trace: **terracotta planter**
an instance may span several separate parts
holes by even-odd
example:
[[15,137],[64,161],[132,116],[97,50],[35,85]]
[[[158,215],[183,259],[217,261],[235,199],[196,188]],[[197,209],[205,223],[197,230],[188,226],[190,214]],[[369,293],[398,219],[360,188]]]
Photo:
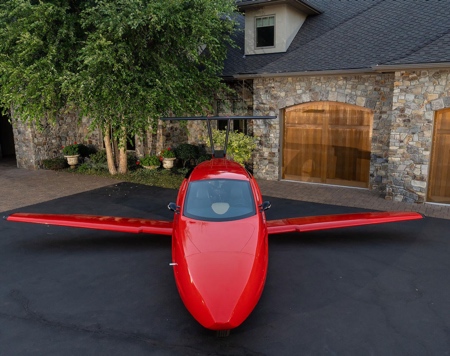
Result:
[[78,161],[79,155],[67,155],[63,157],[65,157],[67,161],[70,166],[70,168],[74,169],[78,163]]
[[165,169],[169,169],[173,168],[174,164],[174,162],[176,158],[163,158],[163,166]]

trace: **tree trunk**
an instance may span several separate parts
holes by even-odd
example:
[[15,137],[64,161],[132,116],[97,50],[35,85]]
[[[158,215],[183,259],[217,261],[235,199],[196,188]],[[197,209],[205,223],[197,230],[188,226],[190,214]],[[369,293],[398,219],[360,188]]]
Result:
[[111,145],[110,129],[109,124],[104,131],[104,139],[106,151],[107,161],[109,173],[112,175],[116,175],[117,173],[116,164],[115,166],[115,161]]
[[118,146],[119,147],[118,141],[114,136],[112,139],[112,147],[114,159],[115,165],[117,167],[119,167],[119,162],[120,164],[119,157],[120,157],[119,150]]
[[119,168],[118,170],[120,174],[126,174],[128,170],[127,161],[127,133],[126,128],[124,125],[122,128],[120,137],[119,142]]

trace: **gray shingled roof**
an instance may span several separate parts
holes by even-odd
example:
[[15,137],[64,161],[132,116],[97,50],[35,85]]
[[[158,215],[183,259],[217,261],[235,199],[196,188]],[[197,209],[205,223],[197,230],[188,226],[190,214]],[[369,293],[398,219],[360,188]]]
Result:
[[[309,4],[322,11],[319,15],[309,16],[286,53],[244,56],[244,31],[237,32],[236,42],[241,48],[229,50],[224,71],[225,77],[240,74],[290,73],[295,72],[367,69],[375,66],[423,64],[430,63],[450,63],[450,1],[428,0],[407,1],[403,0],[380,0],[366,1],[348,0],[344,1],[328,0],[307,0]],[[242,30],[244,22],[243,16],[238,16]]]

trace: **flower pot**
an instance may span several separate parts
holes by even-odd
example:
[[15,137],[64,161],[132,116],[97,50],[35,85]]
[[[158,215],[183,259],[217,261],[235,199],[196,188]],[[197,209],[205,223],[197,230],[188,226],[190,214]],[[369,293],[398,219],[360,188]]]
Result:
[[65,155],[67,156],[63,156],[67,159],[67,161],[70,166],[70,168],[74,169],[78,163],[78,161],[79,155]]
[[176,158],[163,158],[163,166],[165,169],[169,169],[173,168],[174,164],[174,162]]
[[159,166],[155,165],[148,166],[142,165],[143,168],[151,170],[157,169]]

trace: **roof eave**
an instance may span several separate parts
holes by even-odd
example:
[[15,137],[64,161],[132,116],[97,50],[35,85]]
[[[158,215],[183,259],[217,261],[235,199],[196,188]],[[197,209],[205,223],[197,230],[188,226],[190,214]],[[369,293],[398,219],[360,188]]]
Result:
[[372,70],[376,72],[393,72],[401,70],[424,69],[433,69],[446,68],[450,68],[450,62],[435,62],[431,63],[422,63],[406,64],[384,65],[373,65]]
[[271,72],[259,73],[239,73],[234,75],[233,78],[240,80],[262,78],[310,76],[326,76],[341,75],[364,74],[370,74],[384,72],[394,72],[403,70],[424,69],[431,69],[450,68],[450,62],[438,62],[434,63],[419,63],[413,64],[391,65],[375,65],[366,68],[348,69],[327,70],[317,71],[282,72],[270,73]]
[[262,78],[285,77],[308,76],[320,76],[343,75],[358,74],[373,73],[373,70],[370,68],[363,68],[359,69],[335,70],[311,71],[292,72],[264,73],[246,73],[238,74],[234,75],[234,78],[239,80],[250,79]]
[[252,2],[241,4],[237,3],[238,10],[245,12],[246,9],[252,8],[256,8],[269,5],[281,3],[287,3],[308,15],[315,15],[323,13],[318,9],[308,4],[307,4],[300,0],[253,0]]

